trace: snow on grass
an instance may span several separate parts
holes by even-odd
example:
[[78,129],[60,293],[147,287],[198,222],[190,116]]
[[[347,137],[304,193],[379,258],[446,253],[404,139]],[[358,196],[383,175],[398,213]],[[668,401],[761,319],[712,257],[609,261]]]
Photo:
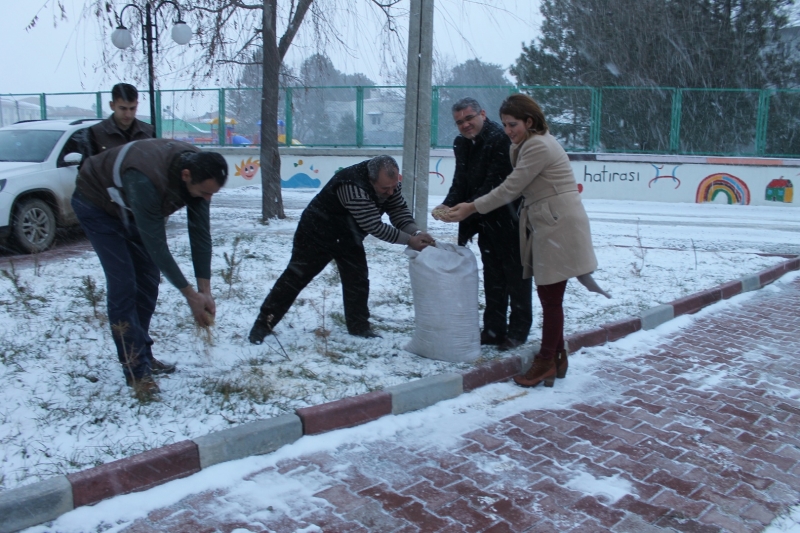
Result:
[[[178,363],[178,373],[158,379],[162,392],[158,401],[139,403],[124,384],[105,316],[103,272],[94,253],[28,266],[4,267],[0,282],[0,490],[12,488],[60,474],[65,474],[250,421],[291,413],[298,408],[377,390],[425,376],[466,369],[506,354],[485,347],[476,363],[447,363],[418,357],[403,350],[414,329],[413,299],[403,247],[368,238],[365,242],[370,268],[370,307],[373,325],[383,339],[360,339],[346,334],[338,273],[331,264],[301,294],[275,332],[260,346],[250,345],[246,338],[265,296],[289,261],[293,236],[301,211],[317,191],[284,191],[287,219],[260,223],[260,188],[223,190],[212,203],[213,268],[217,315],[210,344],[197,329],[180,293],[164,280],[151,330],[156,358]],[[633,202],[587,201],[600,268],[594,278],[615,297],[610,300],[589,292],[573,281],[568,284],[565,306],[567,334],[639,314],[643,310],[767,268],[784,259],[757,255],[761,252],[800,252],[800,235],[794,209]],[[188,278],[192,273],[185,213],[179,212],[168,220],[169,245]],[[456,225],[429,220],[429,231],[439,240],[456,242]],[[534,323],[528,343],[515,351],[526,354],[540,337],[541,315],[534,295]],[[431,198],[430,207],[440,204],[441,198]]]
[[[621,390],[613,383],[595,378],[598,371],[611,365],[640,366],[642,354],[701,317],[720,312],[722,308],[736,306],[759,295],[755,293],[746,293],[708,307],[694,316],[682,316],[653,330],[641,331],[608,345],[582,350],[581,356],[571,359],[569,379],[562,380],[553,388],[521,389],[508,382],[489,385],[418,411],[383,417],[367,424],[302,438],[267,455],[255,456],[212,466],[190,477],[169,482],[146,491],[123,495],[88,506],[79,507],[52,523],[31,528],[29,533],[104,531],[112,532],[126,530],[138,519],[197,494],[214,493],[214,501],[204,510],[217,516],[245,523],[262,517],[273,518],[278,514],[314,521],[313,513],[324,503],[317,494],[355,475],[383,479],[405,479],[409,474],[388,458],[399,449],[424,449],[427,458],[449,456],[466,445],[464,438],[471,432],[526,411],[566,409],[578,402],[589,405],[619,401]],[[596,477],[586,472],[583,459],[556,462],[551,473],[569,488],[611,503],[629,494],[638,497],[637,488],[623,475]],[[520,475],[509,455],[496,455],[495,459],[472,457],[479,469],[496,480],[492,492],[499,494],[528,487],[528,478]],[[796,506],[774,521],[763,533],[798,533],[798,511]],[[316,453],[331,457],[335,464],[326,472],[304,466]],[[736,469],[730,458],[710,447],[707,456],[725,467]],[[767,289],[778,291],[780,286],[800,277],[795,271]],[[491,507],[494,497],[481,497],[481,503]],[[313,523],[300,531],[323,531]],[[791,389],[786,396],[796,397],[796,389]],[[542,510],[535,501],[530,510]],[[767,353],[760,353],[761,361],[768,359]]]

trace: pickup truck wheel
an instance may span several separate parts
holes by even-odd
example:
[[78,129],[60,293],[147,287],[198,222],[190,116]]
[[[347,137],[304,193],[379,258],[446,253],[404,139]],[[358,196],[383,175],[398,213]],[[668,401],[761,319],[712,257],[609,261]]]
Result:
[[56,228],[56,219],[50,206],[42,199],[31,198],[20,202],[15,209],[12,224],[12,233],[15,243],[20,250],[29,254],[42,252],[50,247],[55,240]]

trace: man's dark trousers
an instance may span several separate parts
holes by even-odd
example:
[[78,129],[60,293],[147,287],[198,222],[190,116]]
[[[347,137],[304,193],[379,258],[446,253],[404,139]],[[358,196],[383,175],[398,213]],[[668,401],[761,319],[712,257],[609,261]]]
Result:
[[[532,278],[523,279],[523,271],[520,259],[520,249],[515,217],[505,213],[492,213],[470,227],[478,233],[478,246],[480,250],[483,267],[485,298],[485,306],[483,320],[483,330],[488,336],[500,339],[507,337],[514,340],[523,342],[527,339],[532,323]],[[459,241],[465,244],[469,233],[459,232]],[[498,209],[510,209],[506,206]]]
[[151,373],[151,340],[148,333],[151,318],[157,303],[160,276],[160,272],[145,249],[135,223],[131,214],[126,227],[121,219],[111,216],[76,192],[72,199],[72,206],[103,267],[107,284],[107,309],[113,337],[125,375],[140,378]]
[[360,237],[354,236],[321,240],[315,230],[306,231],[302,219],[294,236],[292,255],[288,266],[278,279],[260,308],[260,316],[265,320],[271,315],[270,326],[274,327],[282,318],[300,293],[332,260],[336,262],[342,284],[345,317],[347,328],[350,333],[362,333],[369,329],[369,312],[368,307],[369,285],[367,259]]

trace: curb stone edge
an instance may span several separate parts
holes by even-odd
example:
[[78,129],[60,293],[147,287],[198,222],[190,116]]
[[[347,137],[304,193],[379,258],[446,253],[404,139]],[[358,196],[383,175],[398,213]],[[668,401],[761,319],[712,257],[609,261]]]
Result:
[[[218,463],[271,452],[302,437],[360,425],[390,414],[398,414],[424,408],[494,382],[504,381],[528,369],[532,356],[514,355],[493,360],[464,372],[433,375],[385,389],[296,410],[295,414],[255,421],[193,439],[176,443],[65,476],[58,476],[0,493],[0,533],[13,533],[22,529],[51,521],[79,506],[90,505],[114,496],[147,489],[200,471]],[[575,333],[564,339],[568,353],[618,340],[636,331],[652,329],[680,315],[694,313],[707,306],[742,293],[760,289],[792,271],[800,270],[800,255],[757,273],[646,310],[638,316],[603,325],[598,328]],[[163,475],[149,476],[136,475],[142,470],[153,470],[161,462],[172,457],[181,458],[182,464]],[[121,485],[116,485],[123,473],[131,476]],[[411,398],[411,392],[423,395],[422,399]],[[398,407],[393,405],[398,397]]]

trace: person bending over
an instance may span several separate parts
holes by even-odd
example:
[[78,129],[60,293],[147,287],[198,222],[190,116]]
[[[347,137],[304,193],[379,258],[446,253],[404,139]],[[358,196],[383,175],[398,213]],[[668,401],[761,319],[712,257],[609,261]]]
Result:
[[[168,139],[149,139],[129,143],[85,160],[78,175],[72,206],[100,261],[106,277],[108,317],[126,383],[146,393],[159,392],[152,375],[175,372],[175,365],[161,362],[153,357],[148,327],[156,305],[161,272],[184,295],[196,322],[203,327],[211,324],[216,310],[210,287],[211,263],[211,246],[209,211],[211,197],[225,184],[228,176],[227,162],[220,154],[200,151],[192,145]],[[186,206],[192,260],[197,281],[197,291],[189,284],[169,251],[166,238],[165,217]]]
[[[346,326],[351,335],[369,338],[380,337],[370,326],[368,304],[369,289],[368,268],[363,240],[369,234],[387,242],[406,245],[419,251],[435,242],[429,234],[420,231],[401,193],[398,164],[391,156],[382,155],[338,171],[312,200],[302,214],[295,233],[290,262],[265,299],[249,335],[250,343],[260,344],[281,320],[299,294],[331,261],[335,261],[341,278]],[[384,212],[389,215],[391,225],[380,221]]]

